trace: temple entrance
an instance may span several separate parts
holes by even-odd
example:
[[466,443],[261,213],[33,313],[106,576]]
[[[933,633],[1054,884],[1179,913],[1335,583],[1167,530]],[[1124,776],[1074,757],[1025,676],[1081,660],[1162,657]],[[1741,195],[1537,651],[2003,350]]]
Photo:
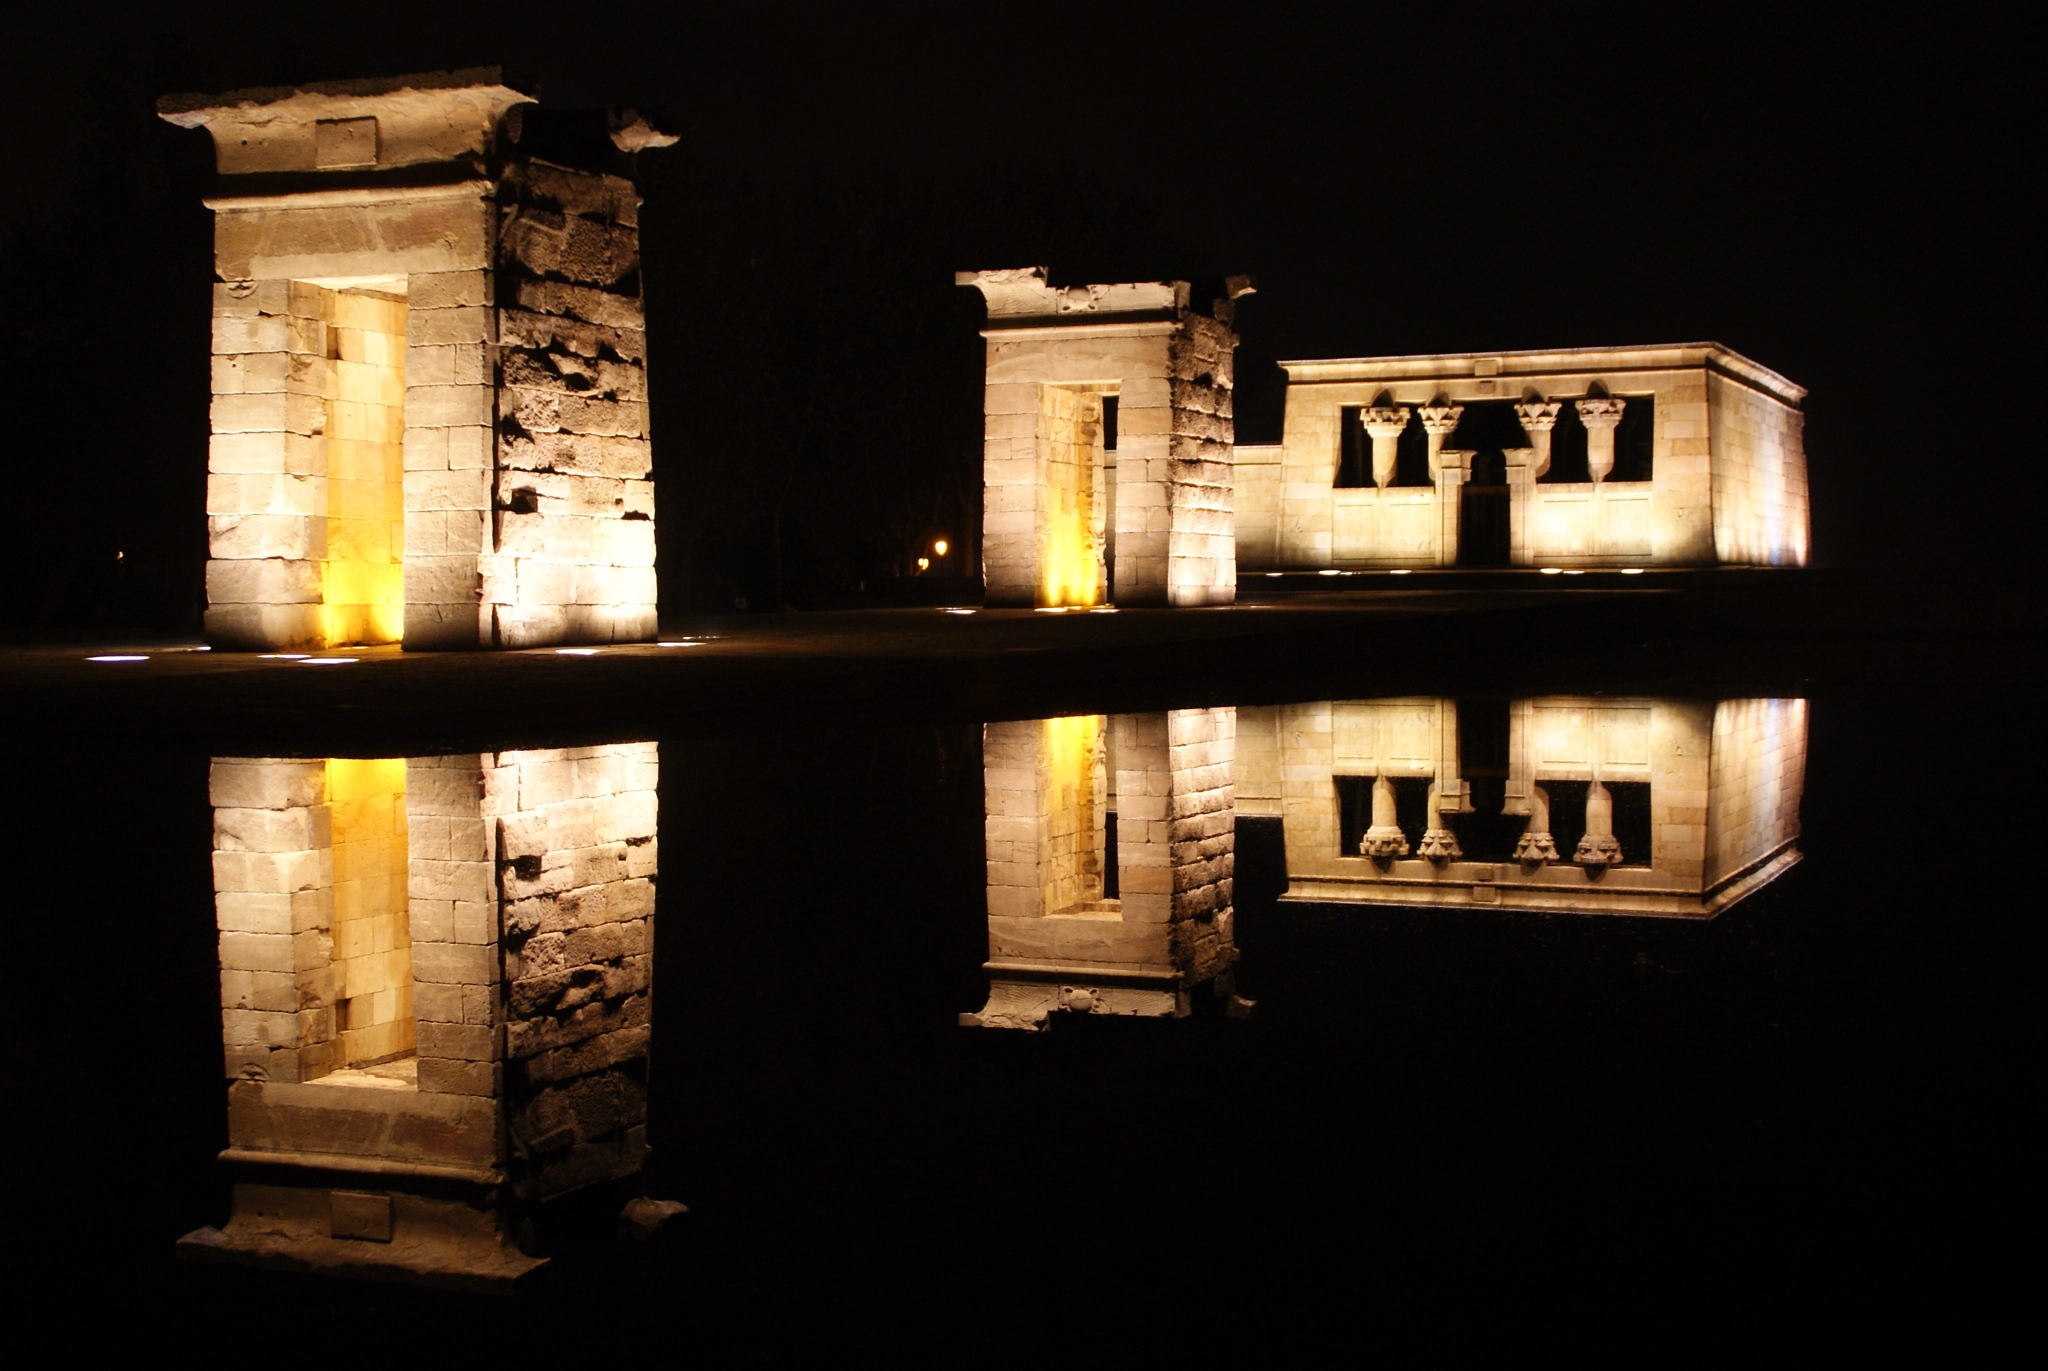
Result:
[[1504,457],[1499,450],[1477,452],[1472,459],[1471,478],[1461,489],[1457,564],[1468,567],[1504,567],[1510,565],[1511,539],[1510,514],[1510,488],[1506,482]]
[[325,367],[309,366],[306,371],[325,403],[326,494],[322,616],[326,646],[390,643],[403,639],[405,614],[403,481],[407,297],[405,277],[361,283],[294,282],[294,303],[323,325],[313,335],[324,341]]

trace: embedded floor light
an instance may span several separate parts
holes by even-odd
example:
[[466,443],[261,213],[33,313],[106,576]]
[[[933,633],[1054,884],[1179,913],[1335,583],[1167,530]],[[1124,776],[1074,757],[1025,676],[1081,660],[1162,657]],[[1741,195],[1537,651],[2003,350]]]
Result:
[[555,648],[556,655],[566,655],[585,656],[596,655],[600,649],[584,647]]
[[140,662],[150,660],[147,655],[110,654],[88,657],[87,661],[109,663],[119,663]]
[[977,611],[972,608],[948,607],[942,607],[940,610],[941,613],[952,615],[974,615]]
[[307,660],[311,654],[285,653],[266,653],[259,655],[259,660],[276,660],[299,661]]
[[1317,574],[1325,577],[1336,576],[1343,574],[1339,569],[1320,569]]
[[352,657],[306,657],[298,659],[300,664],[311,665],[324,665],[347,664],[356,663],[359,659]]
[[1581,575],[1585,574],[1583,569],[1564,569],[1563,574],[1570,575]]
[[1410,574],[1412,569],[1392,569],[1389,574],[1397,576],[1404,576]]
[[1274,572],[1262,573],[1269,578],[1277,578],[1283,576],[1283,572]]
[[1540,573],[1547,576],[1562,574],[1562,569],[1554,567],[1544,567],[1540,569]]
[[1643,568],[1639,567],[1628,567],[1621,569],[1621,574],[1628,575],[1638,575],[1643,574]]

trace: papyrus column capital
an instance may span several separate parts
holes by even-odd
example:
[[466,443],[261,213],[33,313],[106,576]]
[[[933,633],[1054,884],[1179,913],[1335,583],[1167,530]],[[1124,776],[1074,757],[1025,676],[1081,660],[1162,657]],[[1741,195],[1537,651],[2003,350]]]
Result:
[[1440,440],[1446,437],[1455,430],[1464,410],[1464,406],[1449,405],[1445,406],[1421,406],[1419,412],[1423,426],[1427,434]]
[[1574,401],[1575,407],[1584,425],[1589,431],[1613,429],[1621,420],[1626,404],[1625,400],[1613,398],[1590,398]]
[[1561,409],[1561,402],[1517,402],[1514,407],[1524,430],[1530,434],[1547,433],[1553,429]]
[[1375,439],[1397,439],[1408,424],[1411,412],[1407,406],[1377,406],[1364,409],[1360,415],[1368,434]]

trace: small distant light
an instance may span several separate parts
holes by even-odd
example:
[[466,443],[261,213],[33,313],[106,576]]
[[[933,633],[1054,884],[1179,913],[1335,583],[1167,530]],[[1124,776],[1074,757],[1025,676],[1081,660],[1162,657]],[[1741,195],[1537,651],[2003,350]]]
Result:
[[1553,567],[1544,567],[1540,569],[1540,574],[1547,575],[1557,575],[1562,574],[1562,569]]
[[599,650],[594,648],[583,647],[560,648],[555,650],[557,655],[568,655],[585,656],[596,655]]
[[116,560],[120,561],[125,559],[125,552],[121,550],[117,550],[116,556]]
[[933,548],[935,555],[943,557],[948,553],[949,545],[945,538],[934,541]]
[[929,569],[931,564],[929,558],[925,557],[919,557],[916,564],[919,572],[921,573]]
[[119,663],[140,662],[149,660],[148,655],[129,655],[113,654],[88,657],[88,660],[93,662],[112,663]]
[[1621,574],[1626,575],[1638,575],[1643,574],[1643,568],[1637,567],[1629,567],[1621,569]]
[[1328,577],[1333,577],[1343,574],[1340,570],[1334,569],[1323,569],[1318,571],[1317,575]]
[[271,660],[303,661],[308,659],[309,654],[282,653],[272,653],[268,654],[259,654],[259,659]]
[[1410,574],[1412,569],[1393,569],[1389,574],[1397,576],[1404,576]]
[[305,657],[298,659],[302,664],[311,665],[327,665],[356,663],[359,659],[351,657]]

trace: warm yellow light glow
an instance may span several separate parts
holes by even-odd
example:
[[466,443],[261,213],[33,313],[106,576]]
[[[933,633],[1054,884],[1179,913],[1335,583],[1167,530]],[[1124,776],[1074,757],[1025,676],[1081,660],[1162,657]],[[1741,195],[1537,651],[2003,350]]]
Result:
[[333,896],[331,938],[338,1068],[410,1055],[415,1045],[408,878],[408,829],[405,798],[407,774],[405,758],[368,759],[330,758],[327,763],[327,801],[331,814]]
[[97,662],[122,663],[129,662],[138,662],[150,660],[146,655],[103,655],[90,657],[86,660]]
[[323,566],[323,641],[329,646],[400,641],[404,631],[403,522],[404,363],[407,305],[399,296],[322,290],[322,303],[331,349],[327,364],[327,556]]
[[1100,586],[1097,578],[1098,560],[1084,514],[1079,512],[1056,512],[1048,531],[1045,560],[1044,597],[1050,606],[1092,606],[1100,600]]
[[1643,574],[1643,568],[1637,567],[1623,568],[1621,574],[1628,575],[1638,575]]
[[921,573],[929,569],[931,563],[929,558],[920,556],[916,563],[919,573]]
[[1558,575],[1562,573],[1562,569],[1554,567],[1544,567],[1540,569],[1540,573],[1547,576],[1552,575]]
[[1321,576],[1337,576],[1342,574],[1341,570],[1331,569],[1322,569],[1317,574]]
[[942,557],[946,555],[949,549],[949,544],[944,538],[934,541],[933,548],[935,554]]
[[1390,572],[1391,575],[1400,576],[1411,574],[1411,569],[1395,569]]
[[555,650],[557,655],[564,655],[587,656],[596,655],[599,650],[594,648],[559,648]]

